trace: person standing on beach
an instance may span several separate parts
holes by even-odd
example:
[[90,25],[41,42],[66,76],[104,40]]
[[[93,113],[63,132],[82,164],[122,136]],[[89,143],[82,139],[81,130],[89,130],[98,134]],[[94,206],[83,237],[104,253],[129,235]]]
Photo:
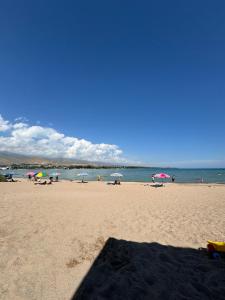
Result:
[[156,174],[152,174],[152,182],[155,183],[155,178],[154,175]]
[[173,174],[172,178],[172,182],[175,182],[175,176]]

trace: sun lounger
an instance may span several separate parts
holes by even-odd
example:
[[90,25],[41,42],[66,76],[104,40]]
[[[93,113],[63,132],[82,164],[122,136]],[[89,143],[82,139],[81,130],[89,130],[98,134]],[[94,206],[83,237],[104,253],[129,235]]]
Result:
[[154,183],[156,184],[152,184],[151,187],[155,187],[156,188],[165,186],[162,184],[164,183]]
[[47,185],[45,184],[49,185],[53,183],[52,182],[50,179],[47,183],[46,179],[45,181],[41,182],[43,181],[35,182],[33,183],[36,185]]

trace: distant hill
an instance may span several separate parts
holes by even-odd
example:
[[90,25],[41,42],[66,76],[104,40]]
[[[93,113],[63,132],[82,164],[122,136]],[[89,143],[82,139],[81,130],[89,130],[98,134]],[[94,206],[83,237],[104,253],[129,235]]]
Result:
[[115,165],[113,164],[101,162],[93,162],[84,160],[68,159],[61,158],[53,159],[43,157],[35,156],[31,156],[16,154],[5,152],[0,152],[0,165],[2,166],[6,166],[14,164],[28,164],[33,165],[37,164],[44,165],[65,165],[63,166],[72,165],[93,165],[100,166],[98,165],[105,166]]

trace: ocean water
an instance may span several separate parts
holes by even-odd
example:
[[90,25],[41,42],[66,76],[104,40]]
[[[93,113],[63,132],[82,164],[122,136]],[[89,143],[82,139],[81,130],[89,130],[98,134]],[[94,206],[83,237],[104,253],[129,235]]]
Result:
[[[170,176],[175,175],[175,181],[181,183],[194,183],[199,182],[212,183],[225,183],[225,169],[175,169],[170,168],[166,169],[158,168],[136,168],[132,169],[120,168],[115,169],[74,169],[70,170],[58,169],[52,169],[46,170],[48,174],[50,174],[57,171],[61,173],[60,179],[75,180],[80,178],[76,175],[82,172],[88,173],[88,176],[84,179],[91,181],[97,179],[97,176],[102,176],[103,180],[109,181],[114,179],[109,175],[116,172],[123,174],[122,181],[128,181],[147,182],[151,181],[152,174],[159,173],[166,173],[170,175]],[[27,172],[32,170],[20,169],[18,170],[13,170],[14,174],[14,177],[24,177]],[[167,180],[163,180],[170,182],[171,178]],[[8,174],[11,171],[7,171]],[[158,178],[157,181],[161,181]]]

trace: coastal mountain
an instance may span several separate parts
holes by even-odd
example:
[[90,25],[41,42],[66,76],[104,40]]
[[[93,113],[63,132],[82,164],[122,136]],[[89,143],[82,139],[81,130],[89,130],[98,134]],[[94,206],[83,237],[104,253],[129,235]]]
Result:
[[20,165],[18,164],[43,165],[65,165],[63,166],[72,165],[80,165],[107,166],[111,166],[116,164],[105,163],[103,162],[95,162],[83,160],[69,159],[61,158],[57,158],[53,159],[44,157],[36,156],[31,156],[16,154],[8,152],[0,152],[0,165],[5,166],[15,164]]

